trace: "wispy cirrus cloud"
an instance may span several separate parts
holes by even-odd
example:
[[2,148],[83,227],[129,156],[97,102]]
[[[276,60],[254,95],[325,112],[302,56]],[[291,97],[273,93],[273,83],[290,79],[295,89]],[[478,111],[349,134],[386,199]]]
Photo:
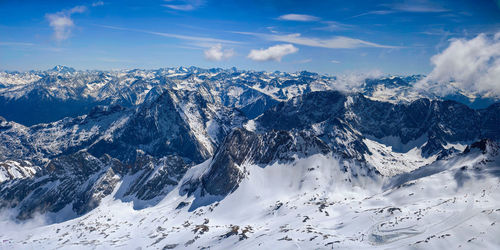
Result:
[[313,29],[319,30],[330,31],[334,31],[351,29],[355,26],[351,25],[350,25],[334,21],[322,21],[321,23],[325,25],[326,26],[315,28]]
[[[325,26],[315,28],[313,29],[320,30],[332,31],[339,30],[343,30],[347,29],[352,28],[352,25],[349,25],[334,21],[327,21],[315,16],[310,15],[298,14],[288,14],[280,16],[276,19],[286,21],[313,22],[318,22],[325,25]],[[271,32],[273,32],[272,29]]]
[[255,33],[249,32],[236,32],[236,33],[245,35],[249,35],[259,37],[263,39],[271,41],[292,43],[292,44],[308,46],[313,47],[317,47],[335,49],[349,49],[363,47],[390,48],[402,48],[397,46],[384,45],[348,37],[340,36],[325,39],[323,38],[305,37],[298,33],[282,35],[274,34]]
[[36,44],[25,42],[1,42],[0,40],[0,46],[33,46]]
[[203,0],[163,0],[168,3],[161,6],[174,10],[183,11],[191,11],[196,9],[204,5],[205,1]]
[[315,16],[302,14],[285,14],[287,15],[282,15],[277,18],[279,20],[290,21],[294,21],[307,22],[316,21],[320,20],[320,18]]
[[439,13],[446,12],[450,11],[450,10],[439,5],[425,0],[409,0],[391,4],[381,4],[380,6],[387,9],[375,10],[366,12],[350,17],[353,18],[369,15],[384,15],[403,12],[414,13]]
[[297,53],[298,49],[299,48],[297,48],[291,44],[282,44],[278,45],[272,46],[266,49],[251,50],[248,56],[248,58],[249,58],[255,61],[276,61],[280,62],[282,58],[283,57],[289,54]]
[[362,13],[351,17],[351,18],[355,18],[368,15],[385,15],[395,13],[395,11],[393,10],[374,10],[376,11],[371,11]]
[[197,45],[202,44],[203,46],[198,47],[207,47],[212,46],[215,44],[241,44],[241,42],[229,40],[220,39],[207,37],[194,36],[177,34],[171,33],[159,32],[139,29],[135,29],[119,27],[114,26],[102,25],[96,25],[96,26],[109,29],[128,31],[136,32],[155,35],[165,37],[179,39],[181,40],[194,41],[193,45]]
[[426,3],[418,3],[414,4],[410,3],[404,4],[406,3],[398,3],[400,4],[395,4],[390,6],[393,10],[403,12],[425,13],[435,13],[446,12],[450,10],[434,4]]

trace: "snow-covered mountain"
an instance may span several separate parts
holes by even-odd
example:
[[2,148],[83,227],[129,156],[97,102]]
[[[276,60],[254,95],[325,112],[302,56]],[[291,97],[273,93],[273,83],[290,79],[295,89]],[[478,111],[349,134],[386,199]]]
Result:
[[305,72],[291,73],[188,68],[118,71],[78,71],[60,65],[49,71],[3,72],[0,76],[0,105],[4,118],[0,119],[0,223],[11,231],[0,231],[0,237],[9,248],[136,248],[265,248],[417,248],[434,247],[495,248],[500,246],[498,235],[500,176],[500,102],[480,108],[420,91],[412,87],[422,76],[367,78],[353,91],[337,91],[340,78]]
[[456,100],[473,108],[485,108],[498,100],[494,98],[467,92],[459,89],[445,96],[436,95],[432,90],[424,90],[413,86],[418,80],[423,79],[423,75],[403,76],[357,76],[355,80],[344,77],[321,75],[305,71],[293,73],[246,71],[234,69],[204,69],[193,67],[164,68],[156,70],[80,71],[64,66],[57,66],[50,70],[22,72],[0,72],[0,116],[27,126],[56,121],[66,117],[71,117],[86,114],[95,106],[116,104],[126,107],[136,106],[168,89],[199,90],[204,97],[225,106],[239,109],[252,119],[263,113],[264,111],[278,103],[309,92],[329,90],[347,90],[362,93],[371,99],[396,103],[413,101],[420,98]]

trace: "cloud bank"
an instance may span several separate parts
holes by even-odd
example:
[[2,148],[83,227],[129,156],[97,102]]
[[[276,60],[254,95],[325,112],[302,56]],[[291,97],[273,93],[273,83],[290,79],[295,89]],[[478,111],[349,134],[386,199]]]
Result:
[[425,89],[432,89],[433,91],[444,95],[452,92],[455,87],[467,91],[484,95],[492,95],[500,98],[500,31],[494,35],[481,34],[471,40],[459,39],[452,40],[448,48],[431,58],[431,62],[434,67],[431,73],[426,77],[417,83],[417,87]]
[[248,58],[249,58],[256,61],[276,61],[280,62],[282,58],[283,57],[289,54],[295,53],[299,50],[297,48],[291,44],[280,44],[282,45],[278,45],[272,46],[266,49],[252,50],[250,52],[248,56]]

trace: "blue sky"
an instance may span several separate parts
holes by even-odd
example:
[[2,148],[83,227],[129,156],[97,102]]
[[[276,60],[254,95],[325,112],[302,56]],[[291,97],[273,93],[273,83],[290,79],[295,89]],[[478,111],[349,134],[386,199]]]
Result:
[[154,0],[132,1],[128,0],[78,1],[12,1],[0,0],[0,70],[13,70],[47,69],[59,64],[81,69],[157,68],[178,66],[221,67],[236,67],[241,69],[293,71],[304,70],[331,74],[375,70],[391,74],[429,73],[432,69],[429,59],[447,47],[452,39],[461,38],[469,39],[481,33],[494,34],[500,31],[500,0],[452,1],[431,1],[421,0],[399,1],[279,1],[267,0],[245,1],[185,0]]

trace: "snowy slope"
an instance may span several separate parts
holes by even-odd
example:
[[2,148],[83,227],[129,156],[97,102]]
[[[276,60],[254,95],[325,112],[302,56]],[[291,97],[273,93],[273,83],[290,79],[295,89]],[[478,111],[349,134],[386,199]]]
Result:
[[[266,249],[328,248],[369,249],[460,248],[470,249],[485,248],[496,248],[500,243],[497,236],[500,232],[500,204],[499,159],[498,154],[485,154],[475,149],[470,152],[446,161],[439,161],[419,171],[396,177],[379,179],[367,178],[354,178],[340,169],[346,164],[357,167],[330,155],[315,155],[286,164],[274,164],[263,167],[250,164],[245,166],[249,174],[236,191],[219,201],[214,197],[205,199],[206,206],[192,208],[196,197],[179,196],[179,189],[175,189],[154,207],[135,210],[131,203],[124,203],[111,197],[105,198],[100,206],[86,215],[69,221],[44,226],[31,224],[12,226],[22,228],[22,232],[4,231],[0,233],[5,245],[13,249],[22,249],[27,246],[43,249],[63,248],[68,249],[92,248],[105,249],[112,247],[127,249],[139,247],[155,249],[192,249],[197,248],[226,249],[230,248],[251,249],[258,247]],[[207,162],[190,169],[184,179],[201,174],[207,169]]]

